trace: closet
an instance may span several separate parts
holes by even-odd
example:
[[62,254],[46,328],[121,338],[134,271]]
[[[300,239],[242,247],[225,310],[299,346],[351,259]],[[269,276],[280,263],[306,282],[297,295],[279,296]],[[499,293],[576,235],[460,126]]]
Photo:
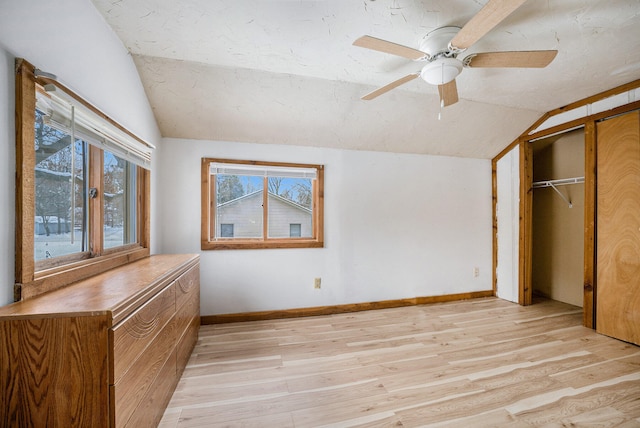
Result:
[[492,160],[494,209],[494,289],[498,296],[525,305],[536,303],[532,297],[537,295],[583,307],[583,325],[603,334],[640,345],[640,80],[636,80],[548,112]]
[[582,307],[584,298],[584,206],[585,144],[584,129],[580,128],[532,142],[533,165],[532,256],[532,278],[533,296],[540,296]]

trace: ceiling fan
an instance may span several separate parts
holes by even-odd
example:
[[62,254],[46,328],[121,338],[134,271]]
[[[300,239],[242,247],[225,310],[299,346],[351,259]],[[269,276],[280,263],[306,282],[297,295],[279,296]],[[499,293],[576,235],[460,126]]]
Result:
[[371,100],[387,92],[420,76],[427,83],[438,86],[439,93],[442,107],[456,103],[459,99],[455,78],[461,73],[463,68],[496,67],[545,68],[556,56],[557,50],[491,52],[470,54],[461,60],[456,57],[466,50],[523,4],[527,0],[489,0],[481,10],[462,28],[449,26],[436,29],[426,35],[420,45],[420,49],[416,49],[366,35],[355,40],[353,45],[404,57],[417,61],[426,62],[421,71],[409,74],[362,97],[365,100]]

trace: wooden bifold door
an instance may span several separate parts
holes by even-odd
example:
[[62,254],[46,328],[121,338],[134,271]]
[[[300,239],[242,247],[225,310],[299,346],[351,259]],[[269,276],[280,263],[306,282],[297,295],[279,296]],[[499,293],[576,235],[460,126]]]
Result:
[[635,111],[597,123],[597,198],[596,265],[597,275],[596,314],[596,330],[600,333],[640,345],[640,112]]

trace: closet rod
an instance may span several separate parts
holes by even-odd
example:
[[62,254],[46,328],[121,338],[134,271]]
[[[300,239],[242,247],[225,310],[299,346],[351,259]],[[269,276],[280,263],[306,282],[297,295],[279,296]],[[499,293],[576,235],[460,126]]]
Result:
[[584,182],[584,177],[575,177],[573,178],[559,179],[553,180],[541,181],[532,183],[532,187],[535,188],[550,187],[568,204],[569,208],[572,208],[572,202],[565,197],[557,188],[556,186],[573,184],[582,183]]
[[580,183],[584,183],[585,177],[575,177],[573,178],[569,178],[552,180],[540,181],[532,183],[532,187],[535,188],[550,187],[564,185],[575,184]]

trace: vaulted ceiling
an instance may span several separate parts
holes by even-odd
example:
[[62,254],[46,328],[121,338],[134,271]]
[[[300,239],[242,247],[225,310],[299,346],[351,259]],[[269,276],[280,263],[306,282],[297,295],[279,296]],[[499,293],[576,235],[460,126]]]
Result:
[[463,54],[479,52],[558,49],[558,55],[547,68],[465,68],[457,80],[460,101],[441,110],[437,88],[418,78],[368,102],[359,97],[421,68],[423,63],[351,45],[356,38],[366,34],[416,48],[427,33],[443,26],[463,26],[484,6],[485,0],[91,0],[133,56],[163,137],[250,142],[491,158],[511,142],[546,111],[640,78],[640,0],[528,0]]

